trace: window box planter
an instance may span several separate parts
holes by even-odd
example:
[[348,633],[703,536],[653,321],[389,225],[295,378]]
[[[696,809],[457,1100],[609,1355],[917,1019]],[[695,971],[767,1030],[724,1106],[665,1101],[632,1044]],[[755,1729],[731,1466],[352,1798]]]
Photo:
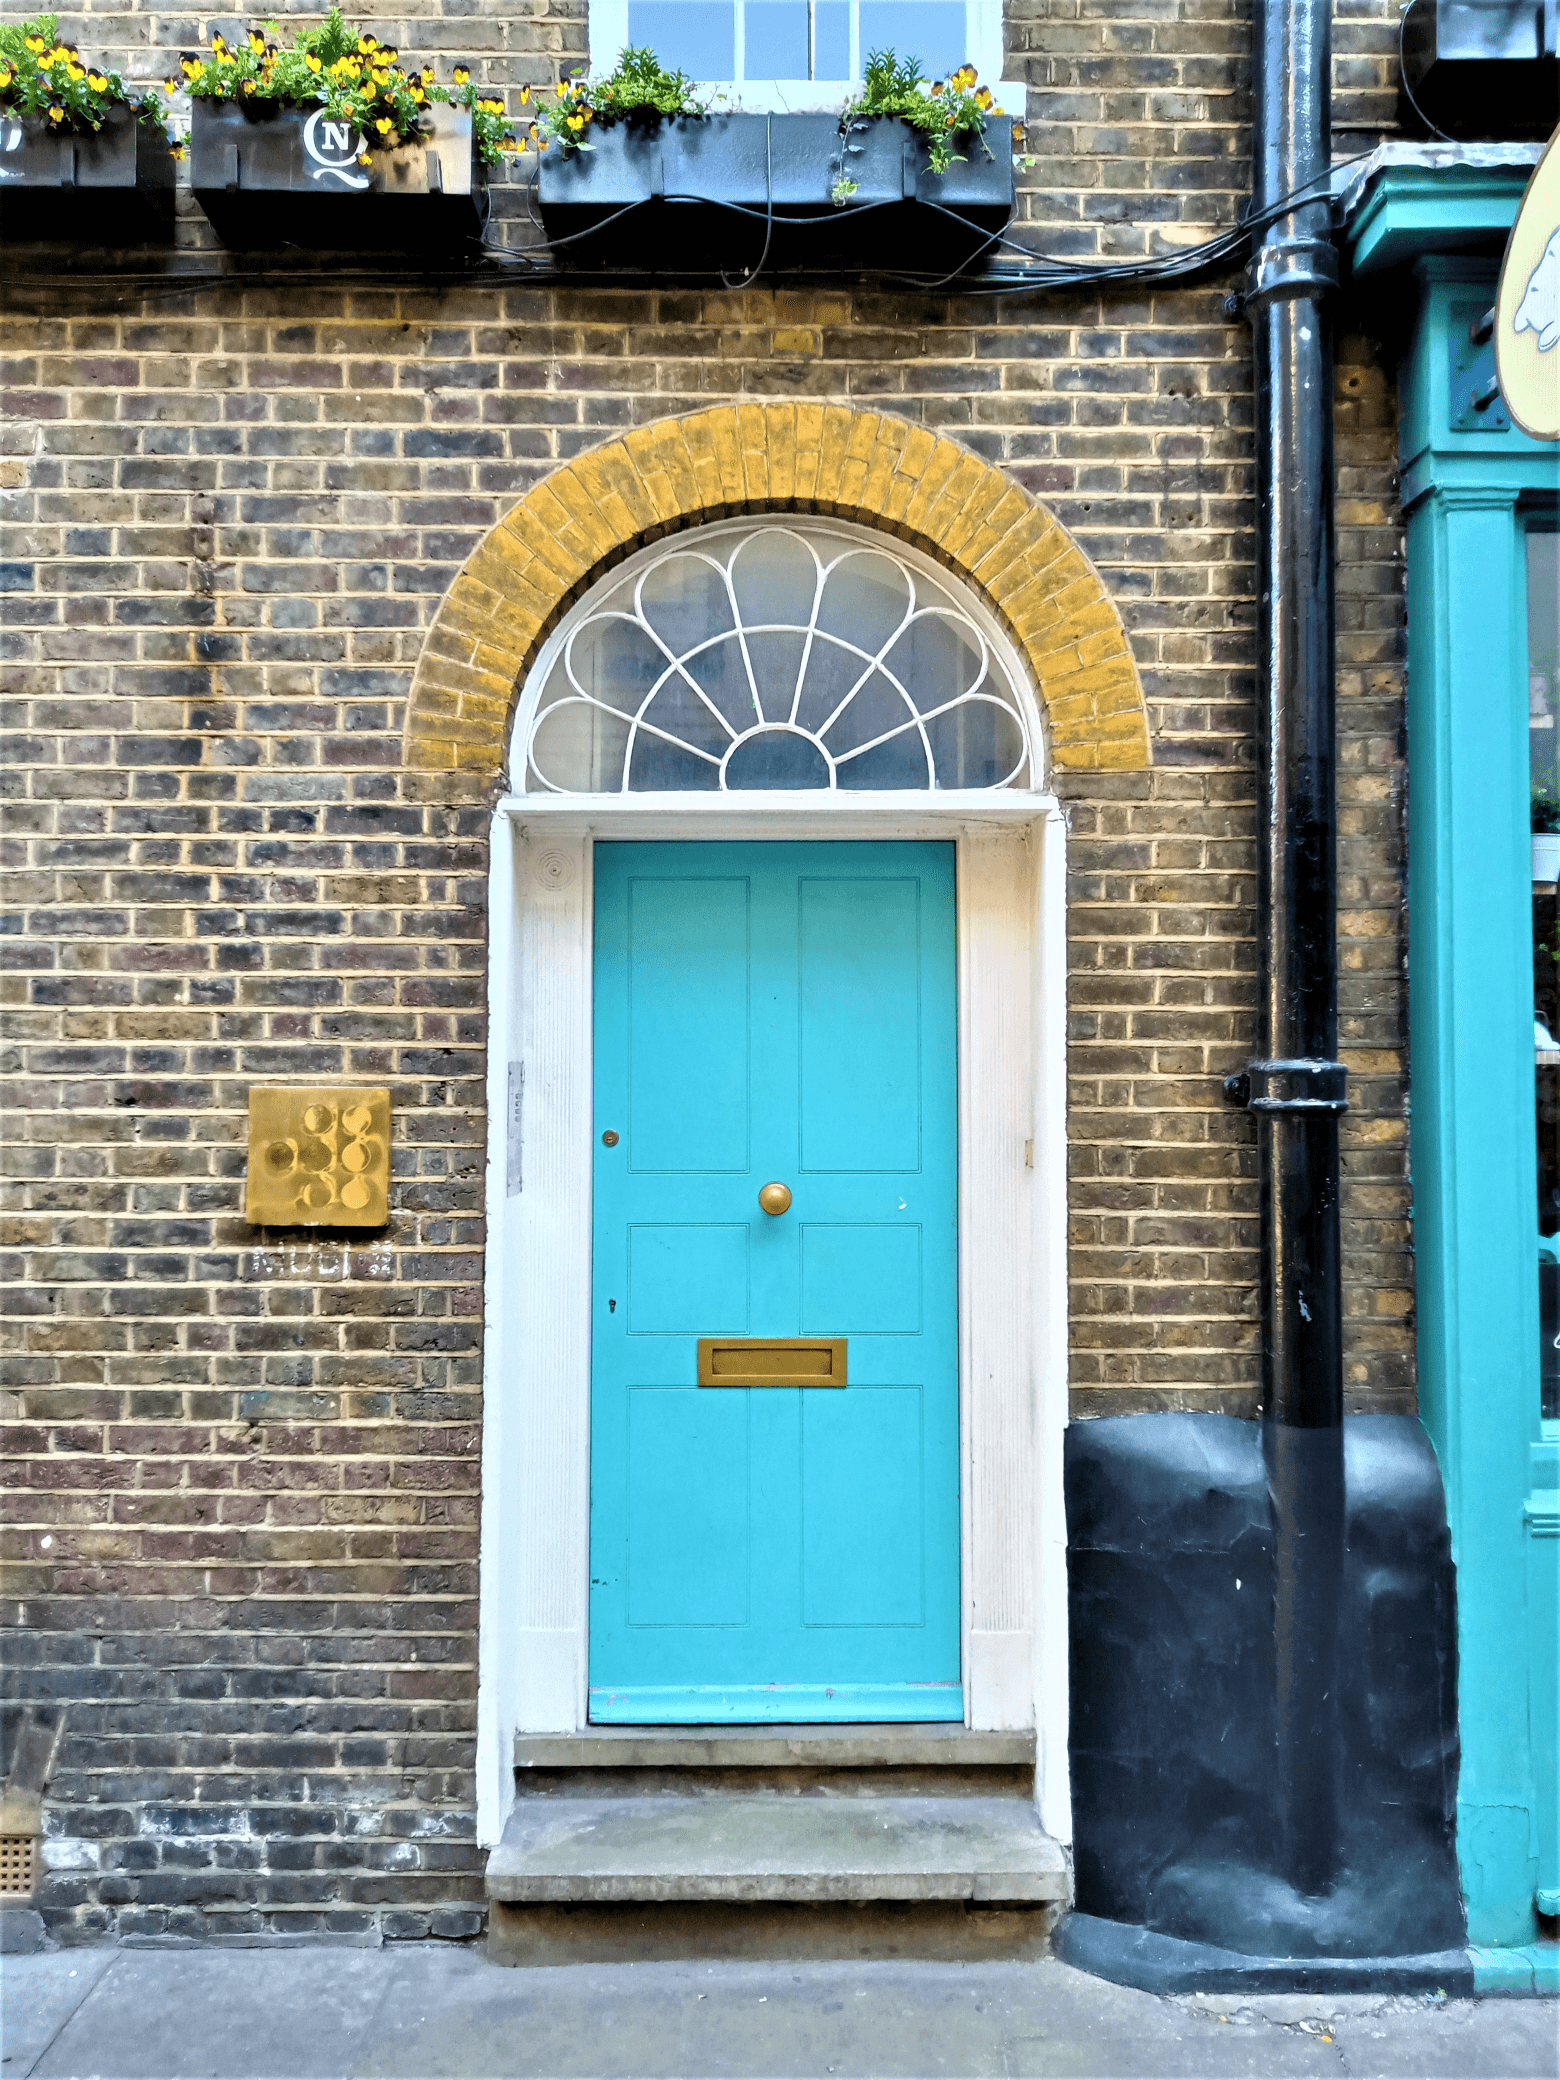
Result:
[[0,115],[0,236],[7,247],[39,242],[119,246],[166,242],[172,235],[176,167],[165,135],[123,104],[114,108],[98,131],[63,133],[42,117]]
[[[561,263],[586,267],[634,268],[671,273],[740,272],[754,267],[764,246],[766,205],[776,212],[765,271],[852,268],[942,274],[976,257],[987,237],[1005,228],[1013,209],[1013,169],[1006,118],[991,123],[992,157],[979,145],[941,176],[930,172],[927,147],[919,134],[895,117],[858,118],[843,138],[834,114],[735,114],[669,120],[651,128],[621,124],[593,131],[590,152],[550,151],[538,161],[538,197],[543,225]],[[857,184],[844,207],[831,199],[841,177]]]
[[455,253],[465,242],[479,238],[486,216],[488,190],[473,149],[471,116],[464,110],[433,106],[424,139],[391,152],[374,151],[368,166],[359,165],[360,133],[314,109],[284,108],[253,115],[235,102],[197,99],[192,103],[190,158],[192,192],[226,246],[273,250],[285,246],[336,252],[397,250],[429,257]]

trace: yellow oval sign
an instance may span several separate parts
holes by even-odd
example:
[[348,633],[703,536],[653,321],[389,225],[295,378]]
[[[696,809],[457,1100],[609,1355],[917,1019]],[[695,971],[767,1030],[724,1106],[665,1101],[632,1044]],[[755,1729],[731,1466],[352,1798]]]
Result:
[[1527,189],[1505,252],[1497,295],[1495,335],[1496,367],[1501,394],[1513,421],[1533,438],[1560,440],[1560,132],[1551,139]]

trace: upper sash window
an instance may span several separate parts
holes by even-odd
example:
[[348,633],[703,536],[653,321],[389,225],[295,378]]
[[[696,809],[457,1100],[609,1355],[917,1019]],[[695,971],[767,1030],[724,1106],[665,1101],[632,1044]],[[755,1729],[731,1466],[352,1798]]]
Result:
[[[729,89],[744,107],[780,109],[837,105],[861,78],[870,52],[889,48],[902,58],[916,57],[926,78],[945,78],[967,59],[995,89],[1003,71],[1001,0],[590,0],[590,42],[594,72],[608,72],[624,45],[649,46],[664,65],[684,71],[703,84]],[[1004,105],[1021,116],[1024,101],[1010,90]]]
[[1037,786],[1034,733],[1006,645],[949,583],[887,536],[789,517],[691,530],[635,558],[577,605],[543,653],[534,713],[522,724],[527,792],[984,789]]

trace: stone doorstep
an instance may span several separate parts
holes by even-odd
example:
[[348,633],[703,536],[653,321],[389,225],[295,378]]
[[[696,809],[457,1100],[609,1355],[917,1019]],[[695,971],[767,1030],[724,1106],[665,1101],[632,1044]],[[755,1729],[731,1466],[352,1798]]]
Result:
[[1044,1832],[1031,1802],[1016,1797],[673,1796],[519,1799],[487,1864],[486,1891],[499,1903],[695,1901],[754,1902],[959,1901],[996,1904],[1056,1902],[1068,1895],[1068,1871],[1062,1851]]
[[516,1771],[545,1770],[676,1768],[822,1768],[1032,1767],[1037,1757],[1034,1731],[986,1732],[956,1724],[903,1724],[874,1725],[780,1724],[761,1726],[592,1727],[573,1734],[516,1734],[513,1762]]

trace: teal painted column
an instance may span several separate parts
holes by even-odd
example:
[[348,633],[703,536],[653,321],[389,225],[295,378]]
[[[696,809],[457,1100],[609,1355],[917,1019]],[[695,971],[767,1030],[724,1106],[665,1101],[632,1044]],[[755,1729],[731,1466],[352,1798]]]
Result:
[[1411,1076],[1420,1411],[1442,1466],[1457,1574],[1461,1759],[1458,1843],[1477,1987],[1482,1991],[1560,1991],[1560,1960],[1552,1943],[1538,1944],[1537,1903],[1560,1905],[1560,1641],[1560,1424],[1540,1418],[1525,535],[1560,513],[1560,452],[1473,408],[1473,394],[1494,364],[1481,318],[1494,302],[1498,263],[1489,256],[1515,219],[1529,168],[1512,164],[1383,167],[1351,204],[1348,232],[1357,287],[1374,277],[1414,326],[1401,372],[1400,457],[1408,540]]
[[1459,1789],[1459,1849],[1472,1943],[1512,1947],[1533,1941],[1537,1860],[1534,1759],[1530,1728],[1526,1499],[1539,1396],[1524,545],[1514,485],[1438,484],[1409,515],[1410,655],[1410,965],[1415,1203],[1421,1408],[1446,1480],[1458,1589],[1462,1765]]

